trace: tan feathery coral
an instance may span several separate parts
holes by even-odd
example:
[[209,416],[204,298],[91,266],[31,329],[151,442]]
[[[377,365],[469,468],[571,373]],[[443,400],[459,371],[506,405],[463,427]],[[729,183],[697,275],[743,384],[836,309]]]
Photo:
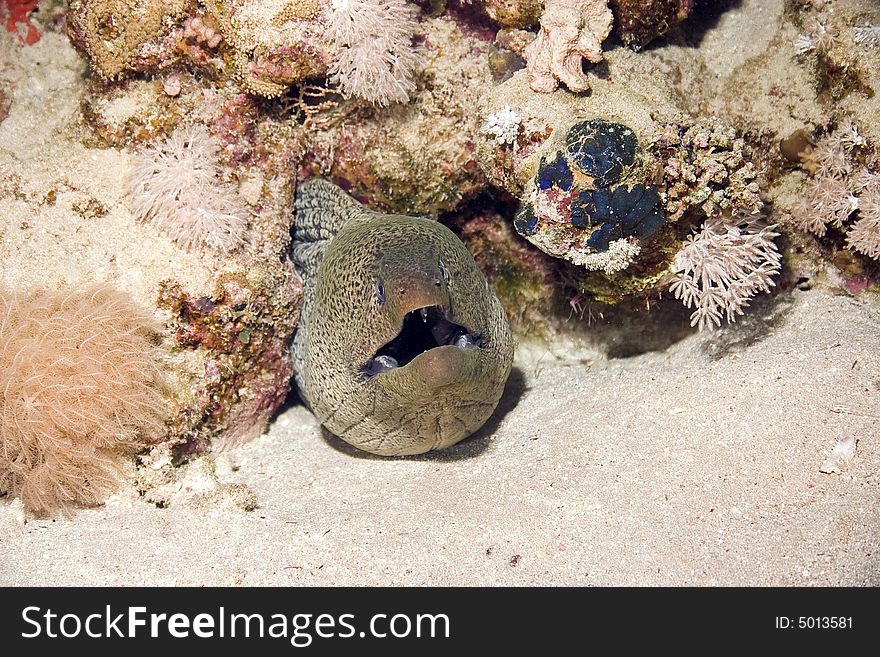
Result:
[[880,260],[880,176],[873,174],[872,179],[864,187],[858,199],[858,218],[852,225],[846,236],[847,246],[875,260]]
[[129,194],[133,215],[141,221],[149,221],[183,248],[193,251],[206,246],[222,253],[230,252],[243,243],[248,214],[243,201],[237,191],[222,179],[218,156],[220,143],[202,124],[177,128],[168,138],[138,154],[129,176]]
[[122,457],[162,437],[168,407],[161,391],[161,349],[156,346],[159,327],[153,318],[123,293],[100,284],[80,291],[0,292],[0,490],[21,499],[27,512],[42,515],[75,505],[99,504],[115,487]]
[[776,225],[766,225],[760,216],[744,216],[736,218],[718,216],[708,218],[701,229],[687,238],[673,262],[674,279],[669,290],[688,307],[695,309],[691,316],[691,325],[703,330],[720,326],[723,318],[732,323],[749,304],[751,298],[760,292],[768,293],[775,284],[772,278],[781,270],[781,256],[774,242]]
[[582,71],[582,59],[595,63],[603,60],[601,44],[609,34],[613,23],[613,15],[606,0],[547,0],[540,20],[541,28],[536,39],[524,51],[529,77],[530,86],[533,91],[547,93],[554,91],[561,81],[570,91],[577,93],[589,89],[588,77]]
[[[868,144],[852,121],[843,121],[837,129],[825,136],[803,156],[803,168],[815,175],[804,186],[804,195],[791,207],[791,222],[796,228],[823,237],[830,226],[846,230],[846,246],[873,259],[880,259],[880,175],[859,164],[859,149]],[[847,225],[854,216],[855,220],[849,227]]]

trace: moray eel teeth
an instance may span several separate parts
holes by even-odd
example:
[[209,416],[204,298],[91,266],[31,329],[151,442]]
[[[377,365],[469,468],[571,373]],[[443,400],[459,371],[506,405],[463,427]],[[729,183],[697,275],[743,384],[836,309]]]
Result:
[[373,357],[366,362],[362,369],[367,377],[375,376],[399,367],[404,367],[421,354],[432,349],[451,345],[461,349],[471,349],[479,347],[481,339],[465,327],[450,320],[444,308],[440,306],[428,306],[410,312],[406,314],[400,331],[395,337],[377,350]]

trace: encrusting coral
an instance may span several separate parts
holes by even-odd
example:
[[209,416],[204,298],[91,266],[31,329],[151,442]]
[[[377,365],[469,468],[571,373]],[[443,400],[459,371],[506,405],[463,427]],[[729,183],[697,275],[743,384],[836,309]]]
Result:
[[0,490],[23,501],[26,512],[43,515],[75,506],[101,503],[114,488],[124,456],[161,438],[169,410],[162,391],[162,349],[157,345],[158,323],[126,295],[102,284],[77,291],[0,291]]
[[524,51],[531,89],[537,92],[546,93],[554,91],[561,81],[570,91],[577,93],[589,89],[588,76],[582,71],[582,59],[595,64],[603,60],[601,44],[610,32],[614,17],[608,6],[608,0],[547,0],[544,11],[540,19],[541,27],[537,37]]
[[168,138],[138,154],[129,176],[129,193],[133,215],[140,220],[150,222],[183,248],[191,251],[206,246],[225,254],[243,243],[247,212],[243,201],[233,187],[220,178],[221,170],[217,159],[221,144],[205,127],[197,124],[176,129]]
[[671,267],[675,277],[669,290],[688,307],[694,308],[690,324],[702,330],[720,326],[723,318],[732,323],[758,292],[768,293],[775,284],[773,278],[781,270],[781,256],[773,240],[780,235],[775,232],[776,225],[767,225],[760,215],[731,217],[710,216],[699,231],[689,236],[675,258]]

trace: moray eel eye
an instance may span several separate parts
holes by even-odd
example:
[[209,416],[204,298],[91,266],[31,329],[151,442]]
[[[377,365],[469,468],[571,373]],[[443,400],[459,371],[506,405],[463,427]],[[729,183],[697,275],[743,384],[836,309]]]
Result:
[[384,305],[386,300],[384,284],[381,278],[377,278],[375,284],[375,291],[376,299],[379,305]]
[[419,355],[431,349],[444,346],[455,346],[461,349],[470,349],[479,348],[482,344],[482,338],[470,332],[467,328],[448,319],[445,310],[439,306],[428,306],[406,313],[400,332],[392,340],[380,348],[370,360],[361,369],[367,377],[372,377],[387,371],[405,366]]

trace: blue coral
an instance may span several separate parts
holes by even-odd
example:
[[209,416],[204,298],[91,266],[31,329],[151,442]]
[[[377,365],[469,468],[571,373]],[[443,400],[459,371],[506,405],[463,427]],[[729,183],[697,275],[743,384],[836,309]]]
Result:
[[535,234],[537,230],[537,217],[531,204],[526,203],[521,206],[514,219],[514,229],[522,236],[527,237]]
[[597,187],[606,187],[618,181],[624,170],[634,162],[638,142],[634,132],[625,125],[596,119],[579,123],[571,128],[566,138],[566,151],[568,162],[593,178]]
[[540,165],[536,179],[537,186],[541,190],[547,190],[553,185],[564,191],[570,191],[573,180],[573,176],[568,164],[562,153],[558,152],[556,158],[548,164],[543,159]]
[[587,242],[589,246],[598,250],[607,250],[610,242],[632,236],[639,237],[646,237],[652,234],[662,226],[664,221],[659,194],[655,188],[638,184],[631,187],[620,185],[613,189],[603,188],[592,191],[581,192],[571,207],[571,220],[573,225],[582,228],[602,226],[593,232]]

